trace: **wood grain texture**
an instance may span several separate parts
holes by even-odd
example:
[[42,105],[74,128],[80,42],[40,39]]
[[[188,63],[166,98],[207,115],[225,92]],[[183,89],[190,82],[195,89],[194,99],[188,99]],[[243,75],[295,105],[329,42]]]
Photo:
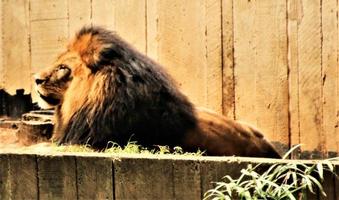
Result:
[[37,21],[31,22],[31,60],[32,72],[34,73],[38,72],[47,67],[51,66],[56,58],[56,56],[65,50],[66,45],[68,41],[68,24],[67,26],[68,20],[66,19],[56,19],[58,20]]
[[4,154],[1,154],[0,157],[0,199],[10,199],[10,194],[9,177],[9,167],[8,156]]
[[126,199],[174,199],[174,187],[172,179],[173,177],[173,169],[172,165],[171,160],[159,160],[155,163],[152,159],[132,159],[124,158],[119,161],[114,161],[114,170],[115,192],[115,200]]
[[235,93],[236,119],[241,119],[251,123],[254,125],[257,125],[257,115],[255,103],[256,95],[256,83],[255,79],[257,70],[255,64],[256,60],[255,57],[256,47],[254,39],[255,37],[255,1],[233,1],[234,25],[234,61],[235,67],[234,71],[235,81]]
[[205,191],[201,191],[200,163],[198,162],[183,160],[174,160],[172,161],[173,169],[173,175],[174,195],[174,199],[180,199],[184,200],[189,199],[200,199],[201,197],[201,193]]
[[222,113],[222,50],[222,36],[221,25],[222,21],[221,10],[221,0],[206,0],[205,3],[205,25],[206,23],[205,32],[205,36],[206,44],[205,51],[206,66],[205,77],[207,81],[206,84],[206,101],[205,106],[219,113]]
[[[300,125],[299,118],[300,114],[299,107],[299,89],[298,85],[299,79],[299,70],[298,57],[299,53],[298,48],[298,25],[302,18],[302,6],[300,0],[292,0],[288,2],[288,31],[289,41],[288,45],[289,49],[288,48],[289,55],[288,53],[289,67],[289,99],[290,121],[290,136],[291,134],[290,142],[291,146],[300,144]],[[297,157],[297,154],[292,156]]]
[[221,162],[201,162],[200,166],[201,178],[201,189],[202,193],[201,195],[202,199],[204,195],[204,193],[211,189],[215,188],[216,184],[214,183],[218,182],[223,181],[223,177],[227,175],[230,175],[233,179],[237,179],[241,175],[240,171],[242,168],[246,168],[247,164],[248,163],[238,163],[236,168],[231,164],[233,163]]
[[146,31],[146,54],[154,60],[159,61],[159,39],[158,35],[159,25],[159,5],[157,1],[151,0],[147,0],[146,2],[147,6],[146,11],[146,22],[147,26]]
[[322,106],[323,118],[322,133],[319,142],[321,147],[320,151],[321,150],[325,157],[329,154],[337,154],[339,149],[338,148],[339,139],[338,124],[338,115],[337,117],[338,109],[338,100],[339,94],[337,93],[338,89],[338,79],[339,75],[338,62],[338,25],[337,9],[335,9],[337,5],[337,1],[333,0],[328,0],[326,1],[321,1],[322,15],[321,27],[322,35],[322,95]]
[[235,83],[234,76],[234,44],[233,37],[234,39],[233,30],[234,26],[233,21],[233,0],[223,0],[222,3],[222,43],[222,48],[223,46],[222,53],[223,51],[222,60],[223,64],[222,77],[223,82],[222,83],[222,89],[223,87],[222,96],[223,114],[229,118],[234,119],[235,117],[235,92],[234,87]]
[[166,0],[162,1],[150,0],[33,0],[2,0],[0,4],[0,33],[0,88],[4,88],[12,94],[19,88],[24,88],[27,93],[31,91],[32,82],[31,75],[52,64],[56,55],[63,51],[68,40],[81,27],[86,24],[101,25],[116,32],[138,49],[163,65],[175,79],[181,89],[196,105],[210,108],[229,117],[243,120],[256,126],[265,133],[269,140],[283,144],[283,149],[289,145],[304,143],[303,149],[309,152],[302,156],[315,157],[336,156],[339,151],[338,116],[339,82],[338,55],[339,39],[338,22],[338,3],[334,0],[323,1],[285,0],[236,1],[232,0]]
[[38,164],[39,193],[39,199],[77,199],[76,169],[76,165],[75,158],[71,156],[56,156],[50,157],[46,156],[44,157],[40,156],[37,160]]
[[288,77],[287,54],[286,9],[287,8],[286,1],[276,1],[265,0],[261,1],[234,1],[234,40],[235,74],[236,118],[243,120],[255,125],[264,132],[266,137],[272,141],[276,141],[282,144],[284,148],[277,149],[282,153],[286,150],[289,143],[288,99]]
[[[300,130],[300,143],[304,144],[302,149],[311,152],[315,150],[321,150],[322,146],[321,140],[322,126],[323,121],[322,116],[323,116],[322,105],[322,77],[321,54],[321,32],[319,28],[321,26],[320,1],[302,1],[301,10],[303,11],[301,19],[298,25],[298,72],[299,76],[298,85],[293,87],[299,87],[299,118],[298,118]],[[307,155],[307,157],[321,157],[318,153],[311,155]]]
[[336,176],[330,172],[329,171],[325,171],[324,173],[324,177],[323,188],[326,195],[326,196],[321,195],[323,194],[319,194],[319,199],[322,200],[338,200],[336,199],[335,182]]
[[3,81],[6,86],[6,90],[11,94],[15,94],[16,89],[20,89],[21,88],[25,89],[25,94],[30,93],[31,77],[30,57],[29,50],[29,2],[25,0],[6,0],[2,2],[2,44],[1,48],[3,53],[2,62],[3,69],[2,73]]
[[3,1],[0,1],[0,37],[1,35],[0,40],[0,88],[5,88],[4,77],[4,70],[3,59],[4,55],[3,48],[3,22],[5,19],[3,15]]
[[113,164],[111,159],[92,157],[76,157],[77,171],[77,181],[78,195],[78,199],[105,199],[110,200],[108,199],[113,199],[113,179],[112,168]]
[[30,9],[31,7],[30,15],[30,19],[33,21],[47,20],[62,19],[67,19],[68,17],[68,0],[31,0],[30,3]]
[[9,172],[8,177],[8,185],[7,191],[8,189],[10,199],[38,199],[38,180],[37,176],[36,155],[18,155],[12,154],[14,155],[8,155]]
[[114,0],[115,18],[114,16],[115,24],[115,31],[123,38],[133,45],[135,48],[144,53],[146,53],[146,0]]
[[111,30],[115,30],[115,4],[114,6],[115,0],[91,0],[92,4],[92,17],[91,15],[92,20],[92,24],[100,26],[102,26]]
[[68,3],[69,17],[68,15],[69,25],[69,37],[73,37],[78,30],[82,27],[86,25],[91,25],[92,6],[91,2],[93,1],[89,0],[80,0],[82,1],[76,0],[69,0]]
[[[184,93],[188,95],[195,104],[208,107],[217,111],[221,112],[221,62],[220,58],[221,54],[221,25],[220,2],[214,1],[182,1],[177,0],[173,1],[147,1],[148,8],[156,8],[156,11],[148,11],[148,23],[147,40],[158,43],[150,45],[148,41],[147,51],[156,56],[156,58],[169,72],[173,76]],[[214,78],[209,81],[208,77]],[[210,81],[211,87],[207,86]],[[217,57],[207,57],[212,55]],[[219,74],[215,73],[219,70]],[[216,84],[213,88],[212,84]],[[217,95],[214,91],[218,91]],[[154,22],[150,23],[151,19]],[[207,20],[210,24],[208,26]]]

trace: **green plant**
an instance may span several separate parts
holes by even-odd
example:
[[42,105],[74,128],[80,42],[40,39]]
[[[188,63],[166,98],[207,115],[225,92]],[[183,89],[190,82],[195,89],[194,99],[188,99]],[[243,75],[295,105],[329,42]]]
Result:
[[[230,176],[226,175],[221,182],[216,182],[216,187],[206,192],[203,199],[214,199],[212,200],[221,199],[230,200],[234,199],[249,200],[256,200],[260,199],[269,200],[273,199],[275,200],[282,199],[280,200],[288,199],[292,200],[301,199],[305,199],[306,193],[308,191],[315,193],[316,189],[324,196],[326,196],[321,183],[324,179],[324,171],[327,170],[334,174],[334,166],[331,161],[334,160],[338,160],[338,158],[333,158],[318,162],[317,164],[308,165],[298,161],[285,163],[279,163],[271,165],[265,172],[261,173],[257,172],[261,163],[253,167],[250,163],[246,168],[241,170],[241,174],[238,179],[234,179]],[[285,154],[284,159],[288,157],[291,152],[292,152],[301,145],[298,145]]]
[[103,151],[104,153],[119,154],[146,154],[165,155],[163,154],[186,155],[199,156],[203,155],[204,152],[203,152],[199,150],[196,152],[190,153],[192,152],[184,152],[182,148],[177,146],[172,149],[171,149],[167,146],[155,146],[155,148],[154,149],[150,149],[143,147],[139,145],[134,141],[129,141],[128,144],[122,147],[116,143],[110,142],[107,148]]

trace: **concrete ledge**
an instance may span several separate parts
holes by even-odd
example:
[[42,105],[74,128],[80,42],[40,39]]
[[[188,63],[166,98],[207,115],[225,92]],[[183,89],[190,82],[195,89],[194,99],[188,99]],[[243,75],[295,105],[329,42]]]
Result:
[[[241,168],[245,167],[249,163],[265,163],[266,166],[275,163],[297,162],[293,160],[285,160],[254,158],[226,157],[204,157],[161,155],[142,155],[138,154],[112,155],[100,153],[73,153],[51,152],[42,154],[30,152],[22,153],[9,152],[0,154],[0,199],[202,199],[204,193],[213,187],[213,181],[218,181],[227,174],[234,177],[239,176]],[[339,190],[339,183],[333,175],[326,174],[325,189],[330,200],[336,200]],[[315,160],[306,160],[301,162],[309,164],[318,162]],[[308,197],[308,199],[321,199],[317,195]],[[335,162],[337,172],[339,172],[339,162]]]

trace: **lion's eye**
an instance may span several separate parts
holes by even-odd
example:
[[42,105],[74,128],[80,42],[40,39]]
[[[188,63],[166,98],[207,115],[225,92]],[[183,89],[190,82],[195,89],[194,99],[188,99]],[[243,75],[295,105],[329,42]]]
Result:
[[58,65],[57,69],[59,70],[68,69],[70,68],[68,66],[64,64],[59,64],[61,65]]
[[71,71],[69,67],[67,65],[61,64],[57,67],[56,71],[56,75],[57,79],[61,79],[69,77]]

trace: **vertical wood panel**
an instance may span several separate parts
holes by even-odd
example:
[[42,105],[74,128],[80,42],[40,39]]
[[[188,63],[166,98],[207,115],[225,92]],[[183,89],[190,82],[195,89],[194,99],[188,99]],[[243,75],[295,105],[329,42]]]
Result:
[[37,21],[31,22],[31,58],[32,72],[34,73],[38,72],[47,67],[51,66],[56,58],[57,55],[64,51],[68,40],[68,25],[67,27],[68,19],[55,19],[57,20]]
[[0,199],[10,199],[10,195],[9,180],[9,167],[8,156],[5,154],[1,154],[0,157]]
[[59,19],[63,18],[63,19],[68,17],[68,0],[30,0],[30,8],[31,6],[30,18],[32,21],[39,20],[48,20]]
[[287,9],[286,1],[277,1],[264,0],[260,1],[234,1],[234,38],[235,74],[236,118],[243,120],[256,125],[263,131],[269,140],[278,142],[283,145],[279,146],[281,152],[286,150],[289,140],[288,107],[288,77],[287,54],[286,7]]
[[85,25],[91,25],[91,15],[92,10],[91,9],[92,7],[91,0],[80,0],[82,1],[76,0],[69,0],[68,4],[69,14],[69,36],[72,38],[79,29]]
[[336,8],[337,4],[337,0],[327,0],[322,2],[322,44],[322,75],[323,97],[322,101],[323,111],[323,128],[321,137],[319,141],[323,153],[327,152],[331,157],[335,156],[338,151],[337,146],[339,139],[338,133],[337,102],[338,96],[337,92],[338,72],[338,41],[337,10]]
[[92,21],[93,25],[96,25],[103,26],[111,30],[114,30],[115,28],[115,23],[114,19],[115,13],[115,7],[114,5],[115,1],[113,0],[92,0]]
[[146,53],[146,0],[114,0],[115,12],[115,31],[123,38],[133,45],[135,48],[144,53]]
[[49,157],[38,157],[37,162],[38,160],[38,168],[39,190],[39,199],[77,199],[76,172],[76,165],[74,157],[66,156],[59,156]]
[[146,48],[147,52],[146,52],[148,56],[157,61],[159,61],[159,54],[158,56],[159,50],[159,39],[158,35],[159,23],[159,5],[157,1],[151,0],[147,0],[146,2],[147,6],[146,13],[146,21],[147,25],[146,32]]
[[245,120],[257,126],[257,121],[255,101],[256,97],[255,85],[256,71],[256,61],[255,56],[256,48],[254,39],[255,37],[255,5],[254,1],[233,1],[234,25],[234,59],[235,67],[234,71],[235,75],[235,94],[236,118],[239,119]]
[[3,50],[3,23],[6,18],[4,18],[3,13],[3,1],[0,1],[0,37],[1,35],[0,40],[0,88],[4,88],[5,87],[4,82],[4,71],[3,58],[4,57]]
[[[298,88],[299,106],[299,115],[297,119],[299,122],[300,137],[299,142],[304,144],[302,149],[310,152],[321,148],[321,142],[322,122],[322,78],[321,55],[321,30],[320,1],[302,1],[300,5],[301,16],[297,27],[298,32],[297,33],[298,55],[297,59],[298,65],[298,74],[299,74],[297,86],[294,85],[290,86]],[[321,155],[304,155],[308,157],[318,157]],[[293,116],[295,113],[291,113]]]
[[68,40],[68,1],[66,0],[49,1],[39,0],[35,0],[31,2],[30,10],[31,14],[30,18],[31,22],[31,58],[32,72],[35,73],[51,65],[59,53],[64,50]]
[[19,154],[17,155],[8,155],[9,170],[8,183],[9,188],[7,188],[9,193],[10,199],[38,199],[38,181],[37,176],[36,155],[23,155]]
[[234,46],[233,41],[233,1],[231,0],[222,0],[222,36],[223,54],[222,59],[223,57],[223,69],[222,73],[223,79],[222,87],[223,87],[222,95],[223,114],[229,118],[234,119],[235,117],[235,107],[234,74],[234,62],[233,55],[234,57],[233,50]]
[[135,47],[142,52],[146,52],[146,0],[103,0],[92,0],[92,21],[93,25],[103,26],[109,29],[118,33],[122,38],[130,43]]
[[[155,12],[150,10],[150,17],[156,17],[153,22],[148,25],[148,41],[157,42],[157,45],[149,45],[147,49],[152,55],[156,55],[159,62],[168,69],[169,73],[174,76],[183,92],[188,95],[195,104],[202,106],[206,106],[215,110],[221,113],[221,62],[220,58],[221,52],[221,24],[220,1],[182,1],[177,0],[173,1],[148,1],[148,7],[159,9]],[[211,88],[207,85],[211,82]],[[208,21],[211,25],[206,25]],[[218,90],[218,94],[214,93]],[[150,31],[157,31],[155,33]]]
[[300,135],[299,114],[300,116],[299,107],[299,88],[298,86],[299,76],[298,53],[299,55],[298,46],[298,25],[302,18],[302,6],[300,0],[288,0],[288,26],[289,46],[289,56],[288,54],[289,62],[289,99],[290,121],[290,129],[291,139],[290,144],[292,146],[300,144]]
[[222,113],[222,53],[221,22],[222,24],[221,5],[221,0],[205,0],[205,7],[206,11],[205,16],[205,25],[206,33],[205,31],[206,49],[206,68],[205,75],[207,80],[206,85],[206,100],[205,106],[219,113]]
[[77,169],[77,179],[78,195],[78,199],[104,199],[108,200],[113,199],[113,188],[112,177],[113,179],[112,170],[112,160],[104,158],[98,157],[100,158],[92,157],[76,157]]
[[26,93],[30,93],[31,78],[30,69],[29,46],[29,6],[28,1],[24,0],[3,0],[2,3],[2,51],[3,52],[2,63],[3,68],[2,73],[3,81],[7,91],[12,94],[15,94],[16,89],[20,89],[21,88],[25,89]]
[[229,175],[234,179],[237,179],[241,175],[240,170],[246,167],[248,163],[244,162],[238,162],[236,167],[233,162],[201,162],[200,166],[201,178],[201,184],[202,198],[204,194],[204,193],[211,189],[215,188],[216,184],[215,185],[216,182],[225,181],[223,178],[224,176]]
[[[33,0],[29,1],[19,0],[1,0],[0,43],[0,85],[11,93],[20,88],[30,91],[31,83],[31,74],[51,65],[56,55],[63,51],[69,35],[73,36],[76,30],[85,24],[103,25],[111,30],[116,31],[139,50],[146,53],[166,67],[176,80],[183,91],[195,103],[223,113],[230,118],[236,117],[258,126],[271,140],[289,144],[288,105],[290,110],[290,119],[291,145],[304,143],[303,150],[329,152],[332,156],[338,153],[339,142],[338,121],[339,73],[338,66],[338,35],[337,2],[333,0],[326,1],[284,0],[275,1],[263,0],[258,1],[206,0],[189,1],[173,0],[160,1],[148,0],[86,0],[82,1],[68,0]],[[289,83],[287,83],[287,56],[289,60]],[[286,1],[288,5],[288,25],[286,21]],[[289,38],[287,55],[287,30]]]
[[[170,160],[172,161],[173,169],[173,175],[174,195],[174,199],[182,200],[191,199],[200,199],[201,195],[204,191],[201,191],[201,184],[200,167],[200,163],[195,161],[183,160]],[[190,189],[186,188],[189,186]]]
[[139,159],[123,158],[118,161],[114,161],[114,168],[115,190],[115,200],[126,199],[175,199],[174,195],[173,174],[173,169],[172,165],[171,160],[159,160],[155,162],[151,159]]

